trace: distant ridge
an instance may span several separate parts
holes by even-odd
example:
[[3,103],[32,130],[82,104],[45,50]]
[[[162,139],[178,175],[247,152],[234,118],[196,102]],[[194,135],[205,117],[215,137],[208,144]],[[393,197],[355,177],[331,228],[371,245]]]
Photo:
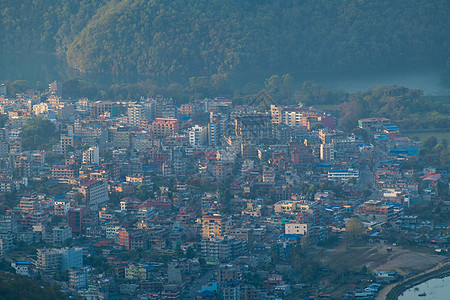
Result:
[[5,0],[0,2],[1,52],[52,51],[66,58],[69,64],[82,72],[98,72],[110,74],[135,74],[150,75],[160,78],[188,78],[192,76],[202,76],[262,73],[268,74],[298,71],[374,69],[399,65],[437,63],[444,65],[448,57],[450,24],[449,20],[450,3],[445,0],[375,1],[355,0],[341,1],[319,0],[226,0],[50,0],[44,1],[22,0]]

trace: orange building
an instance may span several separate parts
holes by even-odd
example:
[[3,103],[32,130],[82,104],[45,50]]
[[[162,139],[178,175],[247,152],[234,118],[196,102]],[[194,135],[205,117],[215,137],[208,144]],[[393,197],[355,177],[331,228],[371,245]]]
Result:
[[160,138],[171,135],[177,135],[179,131],[179,124],[178,119],[166,118],[156,118],[153,122],[151,127],[152,131],[153,137],[158,138]]

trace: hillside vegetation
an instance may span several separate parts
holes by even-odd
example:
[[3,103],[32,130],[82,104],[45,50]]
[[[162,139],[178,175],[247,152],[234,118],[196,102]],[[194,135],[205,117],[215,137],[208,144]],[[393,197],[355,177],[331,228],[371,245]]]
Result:
[[0,2],[0,30],[4,33],[0,37],[0,53],[35,51],[55,52],[66,58],[69,64],[83,72],[98,72],[116,74],[143,74],[163,78],[188,78],[192,76],[207,76],[219,81],[228,75],[269,74],[280,72],[370,69],[414,64],[439,63],[444,65],[448,57],[450,24],[449,19],[450,3],[445,0],[376,1],[354,0],[340,1],[316,0],[138,0],[5,0]]

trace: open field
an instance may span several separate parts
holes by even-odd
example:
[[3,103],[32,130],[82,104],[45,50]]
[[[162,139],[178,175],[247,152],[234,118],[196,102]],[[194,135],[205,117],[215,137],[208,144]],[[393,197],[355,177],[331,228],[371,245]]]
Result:
[[[368,275],[381,271],[395,271],[402,275],[406,275],[413,272],[417,274],[426,270],[432,268],[442,261],[443,257],[435,254],[428,248],[412,247],[408,248],[400,247],[394,247],[388,244],[376,243],[366,243],[361,245],[348,247],[345,244],[338,247],[327,251],[323,260],[323,266],[335,270],[334,276],[340,272],[347,272],[345,283],[335,286],[332,284],[325,291],[335,297],[341,297],[349,288],[352,283],[361,288],[367,287],[370,283],[368,280],[371,278],[361,273],[362,268],[366,266]],[[392,252],[387,252],[386,248],[392,248]],[[324,278],[323,280],[333,279],[331,275],[329,278]]]
[[[421,271],[429,268],[435,265],[442,260],[442,256],[434,254],[431,249],[427,249],[412,247],[408,248],[400,247],[392,247],[389,245],[377,243],[375,244],[366,244],[362,246],[349,247],[347,251],[345,244],[340,246],[327,253],[324,263],[326,267],[337,270],[342,269],[346,269],[352,271],[359,271],[365,265],[370,273],[376,272],[381,270],[392,271],[396,271],[400,274],[404,275],[413,272]],[[387,247],[392,248],[392,252],[386,252]]]
[[450,140],[450,131],[437,131],[435,132],[410,132],[403,134],[406,136],[410,138],[418,137],[420,140],[424,142],[427,139],[432,136],[435,136],[438,140],[439,143],[443,138],[447,138],[445,139]]

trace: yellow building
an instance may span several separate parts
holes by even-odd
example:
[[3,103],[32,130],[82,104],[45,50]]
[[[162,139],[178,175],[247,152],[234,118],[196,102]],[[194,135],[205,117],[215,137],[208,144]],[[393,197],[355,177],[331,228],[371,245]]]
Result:
[[222,238],[224,234],[224,217],[220,215],[216,214],[211,214],[213,215],[203,215],[202,220],[202,237],[205,238]]

